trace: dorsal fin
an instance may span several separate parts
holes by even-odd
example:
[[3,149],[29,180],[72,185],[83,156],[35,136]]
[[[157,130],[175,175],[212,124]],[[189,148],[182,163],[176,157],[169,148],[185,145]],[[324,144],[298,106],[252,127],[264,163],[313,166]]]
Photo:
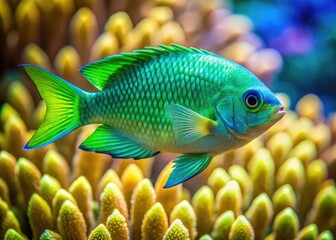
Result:
[[145,47],[145,49],[139,50],[135,50],[132,52],[126,52],[115,55],[109,56],[95,62],[89,63],[80,69],[80,73],[92,84],[99,90],[102,90],[108,86],[113,76],[117,74],[121,70],[131,66],[137,63],[149,61],[158,56],[163,55],[169,54],[188,53],[199,53],[211,55],[216,55],[212,53],[202,49],[197,49],[192,47],[188,48],[177,44],[172,44],[169,46],[161,44],[158,44],[158,47]]

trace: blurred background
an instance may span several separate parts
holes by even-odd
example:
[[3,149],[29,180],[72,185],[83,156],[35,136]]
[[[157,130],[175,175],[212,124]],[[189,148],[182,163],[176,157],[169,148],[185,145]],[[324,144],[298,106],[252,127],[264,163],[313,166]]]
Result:
[[78,74],[77,69],[88,62],[97,60],[108,55],[140,48],[149,45],[176,43],[207,49],[244,65],[275,91],[287,93],[292,101],[290,106],[295,106],[296,102],[307,93],[316,93],[324,103],[324,114],[327,115],[336,109],[336,70],[335,66],[336,54],[336,2],[332,0],[275,0],[271,1],[223,0],[132,0],[124,1],[102,0],[49,0],[0,0],[0,70],[1,88],[0,102],[4,101],[11,81],[19,80],[35,94],[35,104],[40,100],[31,81],[25,79],[23,72],[16,67],[20,63],[32,63],[46,68],[87,89],[93,90],[83,78]]
[[232,1],[231,5],[234,12],[248,16],[254,24],[254,30],[263,40],[267,46],[276,49],[281,55],[283,59],[283,67],[273,84],[273,90],[286,92],[291,95],[293,100],[295,101],[304,94],[311,93],[317,94],[325,103],[326,113],[335,109],[336,103],[336,70],[335,66],[336,56],[336,1],[330,0],[323,0],[319,1],[309,0],[277,0],[273,1]]

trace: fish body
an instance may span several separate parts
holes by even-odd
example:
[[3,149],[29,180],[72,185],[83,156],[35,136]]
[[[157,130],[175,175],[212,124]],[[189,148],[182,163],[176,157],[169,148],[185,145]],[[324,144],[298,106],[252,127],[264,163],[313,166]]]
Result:
[[46,119],[23,149],[31,149],[45,146],[81,126],[94,123],[102,125],[79,146],[85,150],[109,154],[116,158],[131,158],[138,159],[151,157],[160,152],[184,153],[175,162],[174,168],[165,186],[170,187],[180,183],[203,171],[215,155],[240,147],[247,143],[264,132],[284,115],[283,107],[271,91],[251,73],[240,65],[207,51],[174,44],[170,46],[162,45],[111,56],[84,66],[79,71],[100,91],[88,93],[78,88],[47,71],[32,65],[23,65],[47,103]]
[[174,133],[171,117],[167,108],[174,104],[178,104],[199,114],[210,119],[217,119],[215,106],[222,98],[220,90],[226,84],[225,72],[215,70],[222,68],[228,68],[226,72],[230,72],[230,66],[218,57],[210,54],[190,53],[183,52],[178,54],[162,55],[151,61],[141,63],[136,67],[129,69],[115,78],[109,87],[97,93],[91,93],[83,104],[82,113],[83,125],[90,123],[102,123],[119,130],[134,139],[140,144],[153,151],[158,151],[182,153],[221,152],[230,146],[215,139],[215,135],[232,143],[234,139],[226,138],[232,136],[223,128],[215,134],[193,142],[180,141]]

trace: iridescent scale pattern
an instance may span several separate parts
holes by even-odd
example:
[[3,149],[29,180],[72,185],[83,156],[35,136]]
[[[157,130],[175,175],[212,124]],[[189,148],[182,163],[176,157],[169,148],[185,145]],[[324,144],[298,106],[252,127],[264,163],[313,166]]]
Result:
[[169,104],[179,104],[196,112],[210,118],[214,118],[215,104],[216,100],[220,97],[220,92],[226,79],[224,74],[223,67],[229,68],[230,65],[224,65],[221,58],[200,53],[183,53],[175,54],[171,54],[159,56],[147,62],[141,62],[123,70],[111,80],[109,87],[97,93],[89,95],[82,107],[84,109],[82,118],[84,122],[91,123],[93,122],[105,124],[117,129],[131,137],[137,142],[152,149],[164,149],[168,146],[177,145],[171,121],[166,109]]

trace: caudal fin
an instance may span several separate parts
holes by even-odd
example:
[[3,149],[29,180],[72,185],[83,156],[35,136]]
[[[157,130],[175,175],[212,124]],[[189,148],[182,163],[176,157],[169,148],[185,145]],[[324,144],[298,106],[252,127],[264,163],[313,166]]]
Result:
[[44,121],[40,126],[32,137],[23,148],[24,150],[40,148],[47,145],[66,135],[80,126],[79,116],[79,105],[80,99],[85,96],[85,92],[59,77],[39,67],[29,64],[22,64],[28,74],[37,86],[39,92],[46,103],[47,109]]

